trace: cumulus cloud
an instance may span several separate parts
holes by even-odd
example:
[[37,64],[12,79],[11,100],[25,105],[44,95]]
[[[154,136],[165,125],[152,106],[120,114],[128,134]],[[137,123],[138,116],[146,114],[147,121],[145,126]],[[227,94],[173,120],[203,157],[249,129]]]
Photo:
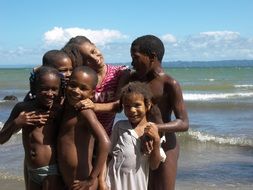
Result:
[[239,32],[227,31],[208,31],[206,32],[202,32],[198,34],[189,36],[183,39],[177,39],[176,46],[170,43],[165,43],[166,49],[168,54],[164,57],[170,60],[212,60],[235,59],[253,59],[253,42],[251,38],[246,38],[242,36]]
[[[43,54],[47,51],[53,48],[60,48],[72,37],[79,35],[84,35],[91,39],[100,49],[104,55],[106,62],[113,63],[128,63],[131,61],[130,50],[131,41],[137,37],[137,36],[128,37],[120,32],[120,31],[108,29],[95,30],[78,28],[68,28],[56,27],[44,33],[43,42],[35,45],[32,47],[22,46],[9,49],[0,46],[0,53],[1,59],[0,64],[7,64],[11,63],[24,64],[40,64]],[[169,33],[159,36],[164,43],[165,49],[164,61],[176,61],[180,60],[185,61],[208,61],[215,60],[248,59],[253,59],[253,36],[249,37],[243,36],[239,32],[229,31],[205,31],[197,34],[194,34],[180,38],[173,34]]]
[[44,39],[47,45],[62,45],[66,43],[71,37],[74,37],[78,35],[83,35],[87,37],[93,42],[98,45],[104,45],[111,42],[127,38],[127,36],[122,34],[120,31],[107,29],[95,30],[80,28],[77,27],[71,28],[54,27],[52,30],[47,31],[44,35]]
[[177,41],[176,37],[171,34],[166,34],[162,36],[161,35],[161,40],[166,43],[176,43]]

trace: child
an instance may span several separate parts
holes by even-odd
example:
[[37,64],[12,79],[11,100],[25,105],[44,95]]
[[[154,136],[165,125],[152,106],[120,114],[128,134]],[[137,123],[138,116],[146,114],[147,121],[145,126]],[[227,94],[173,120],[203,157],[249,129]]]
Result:
[[[158,130],[154,124],[147,122],[147,116],[152,109],[154,109],[151,101],[152,95],[147,85],[139,82],[133,82],[125,86],[122,90],[120,101],[123,107],[126,116],[129,120],[119,120],[114,126],[111,138],[112,144],[111,154],[112,158],[108,167],[108,179],[107,177],[108,186],[113,190],[123,190],[128,189],[135,190],[147,190],[149,174],[149,168],[155,169],[159,166],[160,162],[165,160],[165,154],[160,147],[160,137],[158,133]],[[148,155],[144,154],[141,150],[141,138],[151,138],[153,148]],[[160,155],[160,150],[162,151]]]
[[[129,76],[129,69],[125,66],[118,66],[106,64],[105,65],[103,56],[97,47],[87,38],[83,36],[77,36],[70,39],[63,49],[72,58],[72,62],[76,65],[84,65],[88,66],[93,69],[97,73],[98,77],[98,83],[96,87],[94,102],[97,104],[93,104],[89,100],[86,104],[85,101],[80,102],[77,106],[85,106],[89,108],[93,108],[99,120],[105,129],[108,135],[110,135],[116,114],[118,104],[116,103],[118,99],[117,93],[118,95],[121,88],[128,82]],[[105,103],[113,103],[111,104],[103,104]],[[108,110],[113,110],[109,113]]]
[[[131,45],[132,66],[136,73],[132,75],[132,81],[140,81],[148,84],[154,96],[154,100],[159,108],[162,115],[163,124],[157,125],[160,133],[165,133],[166,141],[162,146],[167,156],[165,163],[160,164],[159,168],[151,172],[150,183],[150,189],[163,190],[172,190],[175,188],[175,184],[177,168],[177,162],[179,155],[179,146],[174,132],[186,131],[188,130],[189,124],[188,117],[180,86],[178,82],[170,76],[166,74],[161,65],[162,60],[164,53],[164,47],[162,41],[154,35],[145,35],[134,40]],[[172,112],[175,116],[175,120],[171,120]]]
[[[58,70],[63,77],[62,78],[62,88],[64,89],[66,85],[69,80],[69,78],[73,69],[72,64],[72,62],[70,58],[64,51],[58,50],[49,50],[51,51],[47,51],[43,56],[42,61],[42,66],[45,66],[52,67]],[[24,100],[27,101],[30,99],[32,99],[34,96],[33,92],[33,88],[26,96]],[[33,77],[36,71],[39,67],[35,67],[33,70],[32,74],[31,72],[30,80],[33,80]]]
[[[112,128],[118,108],[118,95],[122,87],[128,82],[129,76],[129,69],[125,66],[118,66],[107,64],[105,64],[103,56],[99,50],[89,39],[84,36],[77,36],[70,39],[68,43],[62,49],[71,57],[74,66],[85,65],[90,67],[95,70],[98,76],[98,83],[96,87],[95,96],[93,102],[88,99],[81,101],[75,105],[77,109],[83,109],[92,108],[95,112],[98,119],[110,137]],[[99,190],[103,190],[106,189],[105,184],[106,165],[104,165],[100,175],[99,176]]]
[[56,159],[56,142],[58,129],[57,120],[60,113],[59,107],[54,105],[59,103],[59,96],[61,79],[58,71],[53,68],[42,66],[37,71],[32,86],[34,87],[36,98],[29,101],[17,103],[13,109],[9,117],[0,133],[0,143],[2,144],[9,140],[13,133],[15,133],[22,129],[23,145],[25,153],[25,170],[28,176],[26,185],[27,189],[32,189],[36,190],[45,189],[63,189],[63,183],[59,174]]
[[58,50],[51,50],[47,52],[43,55],[42,61],[42,65],[45,66],[53,67],[55,68],[62,74],[65,81],[68,82],[73,69],[72,62],[70,58],[64,51]]
[[[93,99],[97,82],[97,74],[91,68],[83,66],[74,68],[68,85],[66,88],[66,96],[64,112],[58,138],[58,159],[61,173],[66,184],[69,189],[97,189],[97,178],[100,171],[107,158],[110,146],[110,141],[103,127],[99,122],[92,109],[88,109],[80,111],[75,109],[75,104],[81,100],[86,98]],[[94,143],[94,137],[97,142],[97,157],[92,165],[92,159]]]

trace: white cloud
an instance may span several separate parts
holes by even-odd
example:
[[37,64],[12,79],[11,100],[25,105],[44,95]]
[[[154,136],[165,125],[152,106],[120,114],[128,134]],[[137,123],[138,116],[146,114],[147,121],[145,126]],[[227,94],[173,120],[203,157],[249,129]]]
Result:
[[208,31],[206,32],[202,32],[196,35],[191,35],[183,39],[177,40],[176,46],[169,43],[165,43],[166,49],[167,54],[165,56],[165,60],[180,60],[213,60],[236,59],[253,59],[253,42],[251,38],[242,37],[239,32],[227,31]]
[[176,43],[177,41],[176,37],[171,34],[166,34],[162,36],[161,39],[164,43]]
[[[1,56],[0,65],[12,63],[19,64],[40,64],[43,54],[50,49],[60,48],[72,37],[78,35],[84,35],[91,39],[100,49],[104,55],[106,62],[119,64],[131,61],[130,50],[131,40],[136,38],[137,36],[127,38],[120,32],[116,30],[110,30],[106,29],[100,30],[96,30],[77,28],[68,28],[64,29],[59,27],[56,27],[45,33],[42,43],[46,42],[46,46],[42,44],[38,43],[31,47],[25,46],[25,45],[18,47],[8,48],[0,46],[0,58]],[[171,34],[166,34],[160,37],[164,43],[166,52],[163,61],[175,61],[179,60],[186,61],[202,61],[219,60],[242,59],[253,59],[253,36],[249,37],[242,36],[239,32],[227,31],[208,31],[183,37],[185,38],[177,38]]]
[[211,31],[209,32],[202,32],[201,31],[200,36],[214,38],[212,39],[227,40],[232,40],[236,39],[240,37],[240,33],[239,32],[227,31]]
[[71,37],[74,37],[78,35],[82,35],[87,37],[94,43],[98,45],[104,45],[111,42],[127,38],[127,36],[122,34],[120,31],[107,29],[97,30],[85,29],[76,27],[72,28],[65,28],[65,29],[61,27],[55,27],[51,30],[47,31],[44,35],[44,39],[47,45],[62,45],[66,43]]

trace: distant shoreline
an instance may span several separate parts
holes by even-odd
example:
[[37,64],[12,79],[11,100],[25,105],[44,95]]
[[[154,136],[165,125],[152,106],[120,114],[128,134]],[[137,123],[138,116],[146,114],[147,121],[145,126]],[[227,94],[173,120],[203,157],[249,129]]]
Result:
[[[166,68],[176,68],[195,67],[206,67],[204,68],[211,67],[253,67],[253,60],[221,60],[217,61],[168,61],[162,62],[162,66]],[[10,64],[6,65],[0,65],[0,69],[29,69],[37,66],[39,65],[32,65],[28,64],[24,65],[16,64]],[[115,64],[120,65],[124,65],[131,66],[131,65],[130,61],[129,63],[107,63],[113,65]]]

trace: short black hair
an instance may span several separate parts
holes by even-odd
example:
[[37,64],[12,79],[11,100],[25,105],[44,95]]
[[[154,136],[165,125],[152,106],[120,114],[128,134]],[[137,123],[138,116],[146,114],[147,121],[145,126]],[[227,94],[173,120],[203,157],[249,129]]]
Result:
[[163,42],[157,37],[153,35],[146,35],[139,37],[134,40],[131,45],[131,51],[135,51],[151,56],[154,52],[161,63],[164,55],[165,50]]
[[58,77],[61,83],[61,76],[58,70],[52,67],[44,66],[42,66],[40,67],[31,75],[30,80],[30,90],[33,95],[34,95],[36,91],[36,87],[39,85],[41,80],[43,76],[48,74],[52,74],[56,76],[57,79]]
[[80,66],[76,67],[73,71],[71,75],[72,76],[76,73],[81,71],[82,72],[87,74],[92,77],[93,81],[92,88],[95,89],[98,82],[98,77],[96,72],[91,68],[87,66]]
[[60,59],[66,58],[70,58],[64,51],[60,50],[50,50],[46,52],[43,56],[42,60],[42,64],[43,66],[47,66],[56,68],[55,65],[56,62]]

